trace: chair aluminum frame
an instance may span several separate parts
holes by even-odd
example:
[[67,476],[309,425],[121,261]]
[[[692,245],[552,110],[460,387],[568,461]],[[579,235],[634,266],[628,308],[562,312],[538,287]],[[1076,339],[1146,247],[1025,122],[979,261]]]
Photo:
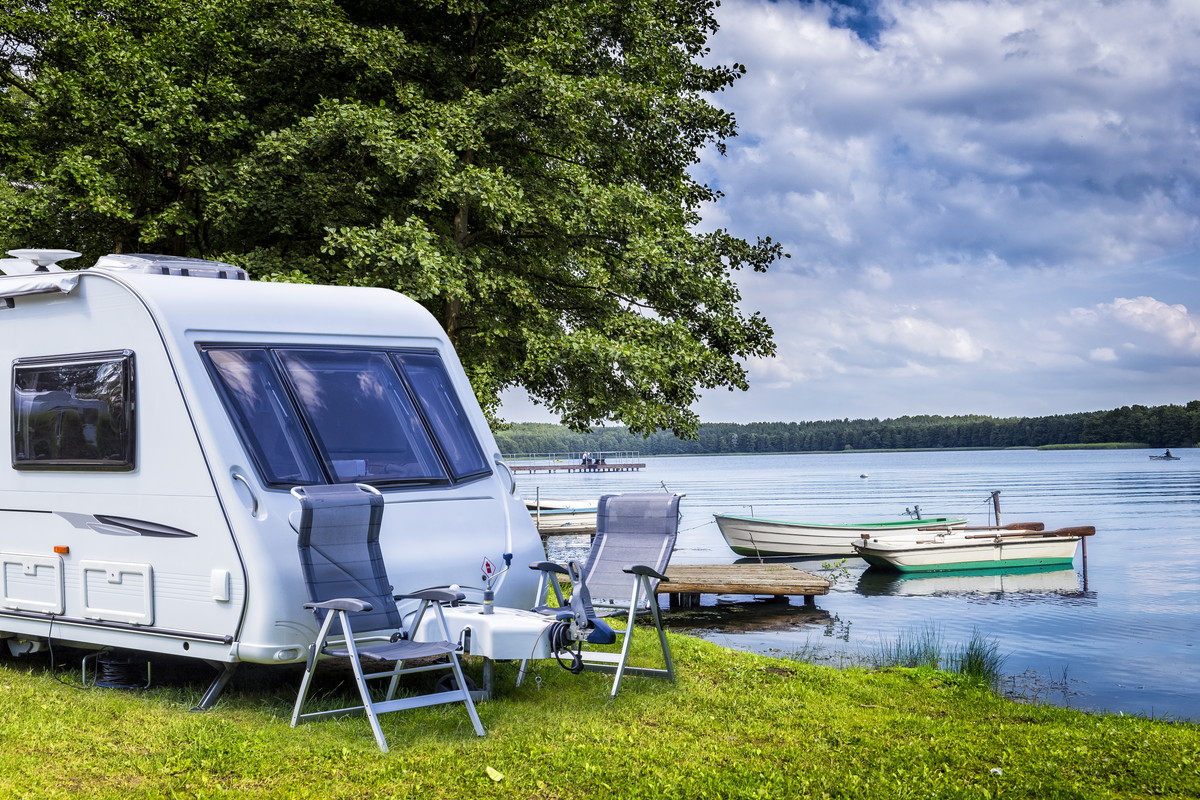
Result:
[[[623,640],[619,653],[579,648],[580,668],[585,671],[599,672],[614,675],[609,699],[617,696],[624,675],[663,678],[675,682],[675,670],[656,595],[657,584],[669,580],[664,573],[674,545],[678,522],[678,504],[684,495],[650,493],[639,495],[606,495],[601,497],[598,506],[598,532],[588,556],[583,583],[586,587],[586,575],[596,567],[599,560],[607,558],[605,537],[620,538],[621,532],[604,530],[607,513],[610,506],[629,502],[662,500],[667,516],[674,520],[654,565],[634,564],[620,567],[623,573],[632,576],[629,603],[622,603],[612,599],[592,600],[592,606],[605,616],[616,616],[624,611],[626,618],[625,630],[613,629]],[[636,617],[649,613],[659,640],[664,666],[660,668],[628,665],[628,657],[632,642]],[[558,607],[540,605],[535,610],[548,615],[560,615],[570,607],[560,588],[557,575],[570,575],[572,569],[546,561],[532,563],[529,568],[541,571],[537,597],[545,598],[548,590],[553,591]],[[521,661],[516,685],[521,685],[527,672],[527,661]]]
[[[461,601],[463,594],[439,588],[398,595],[370,593],[368,597],[314,597],[304,606],[323,618],[315,641],[309,646],[306,665],[291,720],[292,728],[306,721],[362,714],[366,715],[378,746],[385,754],[389,749],[378,718],[382,713],[461,701],[465,706],[477,736],[485,735],[458,658],[461,645],[451,640],[441,603]],[[308,546],[307,536],[311,531],[314,497],[342,506],[371,503],[370,522],[363,534],[377,572],[384,568],[378,542],[378,529],[382,511],[382,497],[375,488],[358,483],[325,487],[297,487],[291,491],[301,501],[301,547]],[[348,659],[362,703],[332,710],[302,712],[318,663],[326,656]],[[414,696],[396,697],[401,676],[440,670],[451,670],[457,688]],[[357,613],[380,611],[396,623],[394,633],[365,632],[366,636],[354,634],[352,618]],[[432,608],[442,636],[441,641],[419,642],[411,639]],[[411,624],[404,626],[395,602],[402,600],[419,601]],[[384,700],[372,700],[367,681],[390,677]],[[377,672],[364,672],[363,661],[395,662],[393,668]],[[445,662],[404,667],[405,661],[445,656]],[[305,568],[310,597],[321,592]],[[387,586],[386,573],[368,576],[378,586]],[[374,604],[392,603],[392,609],[378,609]]]

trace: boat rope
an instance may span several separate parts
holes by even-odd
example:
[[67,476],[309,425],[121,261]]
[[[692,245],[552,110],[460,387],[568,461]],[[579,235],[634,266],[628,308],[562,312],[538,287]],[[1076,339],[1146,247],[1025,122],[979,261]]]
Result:
[[989,521],[994,508],[993,494],[989,493],[989,495],[981,500],[973,501],[964,500],[959,502],[966,503],[971,503],[965,512],[961,516],[969,516],[973,513],[977,512],[981,506],[985,508],[988,515]]

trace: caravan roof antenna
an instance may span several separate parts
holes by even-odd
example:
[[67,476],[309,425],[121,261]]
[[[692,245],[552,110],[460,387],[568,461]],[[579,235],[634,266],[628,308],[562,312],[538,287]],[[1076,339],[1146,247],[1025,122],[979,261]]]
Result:
[[6,252],[14,258],[0,260],[0,271],[10,275],[25,274],[37,272],[63,272],[62,268],[57,266],[58,261],[79,257],[82,253],[61,249],[15,249]]

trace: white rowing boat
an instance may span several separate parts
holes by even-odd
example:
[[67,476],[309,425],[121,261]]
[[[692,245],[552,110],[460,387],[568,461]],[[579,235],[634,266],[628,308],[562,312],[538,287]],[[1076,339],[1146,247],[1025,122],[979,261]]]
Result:
[[949,571],[1072,564],[1081,539],[1095,534],[1095,527],[1081,526],[1049,531],[995,529],[980,531],[956,530],[900,536],[865,536],[853,545],[855,550],[870,566],[908,572]]
[[715,514],[715,519],[721,533],[731,550],[741,556],[797,556],[854,555],[853,543],[860,540],[863,533],[874,535],[887,535],[896,532],[955,529],[966,525],[967,519],[943,517],[920,519],[906,519],[882,522],[837,524],[800,522],[731,515]]
[[580,532],[594,531],[597,523],[596,517],[597,507],[595,502],[541,498],[525,500],[526,507],[533,518],[537,527],[540,532],[549,532],[568,533],[576,529]]

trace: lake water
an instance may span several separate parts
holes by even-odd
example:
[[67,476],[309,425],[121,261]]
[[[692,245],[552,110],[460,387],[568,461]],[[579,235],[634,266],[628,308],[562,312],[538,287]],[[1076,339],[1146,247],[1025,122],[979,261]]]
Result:
[[[1004,658],[1004,690],[1012,696],[1089,710],[1200,722],[1200,450],[1182,450],[1180,461],[1153,461],[1146,450],[1088,451],[986,451],[651,458],[640,472],[520,475],[517,483],[525,496],[593,500],[603,493],[668,489],[686,494],[674,563],[733,563],[739,559],[726,546],[711,516],[718,512],[823,522],[861,522],[904,517],[905,509],[920,506],[922,516],[963,515],[978,525],[989,521],[991,491],[1000,490],[1003,522],[1042,521],[1047,529],[1093,524],[1098,534],[1086,541],[1086,560],[1078,555],[1073,568],[1023,574],[902,577],[869,568],[854,556],[832,570],[839,558],[797,559],[790,563],[837,580],[827,596],[817,598],[817,610],[805,609],[801,597],[785,602],[743,597],[704,597],[702,609],[668,613],[668,624],[730,647],[833,664],[862,663],[898,637],[936,631],[946,651],[968,642],[976,631],[996,643]],[[550,552],[583,548],[581,537],[552,537]]]

